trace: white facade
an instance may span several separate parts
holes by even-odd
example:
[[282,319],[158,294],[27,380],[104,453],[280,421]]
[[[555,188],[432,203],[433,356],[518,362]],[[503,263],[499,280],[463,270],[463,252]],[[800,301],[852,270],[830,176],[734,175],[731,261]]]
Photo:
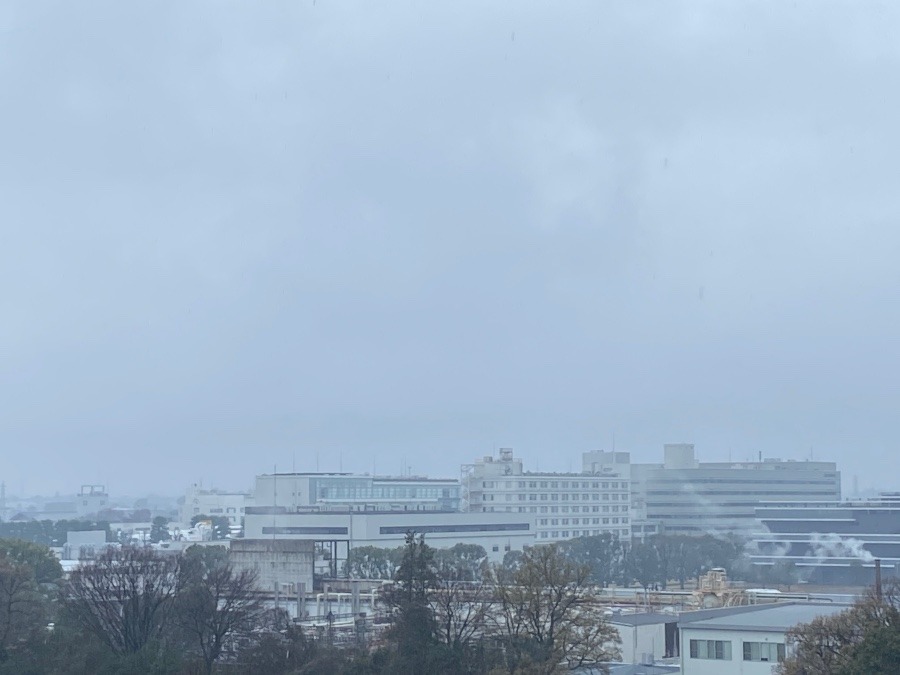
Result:
[[277,539],[337,542],[351,549],[360,546],[391,548],[402,546],[408,531],[424,534],[426,543],[435,548],[447,548],[459,543],[481,545],[493,561],[501,561],[506,552],[535,544],[534,519],[527,514],[436,512],[285,512],[282,508],[257,507],[250,508],[245,518],[245,537],[249,539]]
[[252,503],[251,497],[246,493],[227,492],[213,489],[204,489],[193,483],[188,489],[180,508],[180,521],[183,526],[188,526],[194,516],[201,515],[227,517],[231,526],[240,526],[247,506]]
[[630,537],[630,482],[627,476],[614,471],[609,471],[596,475],[573,473],[544,473],[523,471],[522,460],[514,458],[512,450],[502,449],[498,458],[488,456],[464,468],[463,486],[467,511],[475,513],[504,513],[527,514],[535,518],[535,534],[537,543],[549,543],[584,536],[594,536],[608,531],[624,540]]
[[844,606],[831,604],[776,603],[749,607],[740,607],[683,614],[679,620],[682,675],[772,675],[790,649],[786,642],[786,632],[794,626],[812,621],[816,617],[829,615],[845,610]]

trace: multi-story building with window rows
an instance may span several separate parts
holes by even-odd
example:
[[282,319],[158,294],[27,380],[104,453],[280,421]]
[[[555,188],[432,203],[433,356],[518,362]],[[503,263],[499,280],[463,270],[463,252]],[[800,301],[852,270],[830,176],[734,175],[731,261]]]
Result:
[[630,538],[630,483],[628,475],[611,470],[595,474],[534,472],[524,471],[522,461],[514,457],[512,449],[502,449],[497,457],[487,456],[473,464],[463,466],[463,508],[471,512],[498,512],[532,514],[535,520],[536,543],[547,543],[608,532],[624,539]]

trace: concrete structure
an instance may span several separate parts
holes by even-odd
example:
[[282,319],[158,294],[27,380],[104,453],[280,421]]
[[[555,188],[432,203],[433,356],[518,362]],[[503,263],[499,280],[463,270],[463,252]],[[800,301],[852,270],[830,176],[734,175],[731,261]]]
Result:
[[314,545],[313,541],[274,539],[270,537],[265,539],[235,539],[230,542],[230,560],[237,569],[255,569],[258,574],[258,585],[261,590],[288,599],[294,597],[303,589],[308,593],[313,587]]
[[787,654],[786,632],[798,624],[807,623],[820,616],[827,616],[845,610],[845,606],[832,604],[774,603],[763,605],[747,606],[683,613],[679,618],[678,626],[680,635],[682,671],[684,675],[771,675]]
[[433,479],[416,476],[395,477],[362,475],[347,473],[280,473],[257,475],[254,496],[256,506],[283,506],[295,511],[305,510],[382,511],[459,511],[460,483],[454,479]]
[[229,519],[229,524],[235,528],[240,527],[246,507],[252,503],[251,496],[247,493],[222,491],[214,489],[204,489],[195,483],[188,488],[182,502],[180,499],[179,519],[183,526],[188,526],[194,516],[201,515],[225,517]]
[[757,462],[697,462],[693,444],[669,444],[664,446],[664,462],[660,464],[631,464],[629,453],[589,452],[583,454],[583,468],[586,473],[602,474],[606,472],[625,473],[625,466],[630,464],[632,518],[646,527],[655,524],[667,534],[686,534],[691,535],[736,533],[748,536],[759,529],[755,509],[763,501],[839,501],[841,493],[841,478],[834,462],[786,461],[759,458]]
[[630,537],[630,484],[627,465],[602,470],[593,475],[578,473],[547,473],[524,471],[522,461],[514,457],[512,449],[502,449],[497,457],[487,456],[473,464],[464,466],[462,479],[465,509],[471,513],[504,513],[529,514],[535,518],[536,543],[546,543],[608,532],[625,539]]
[[678,656],[678,641],[677,618],[674,614],[644,613],[627,614],[623,613],[615,613],[607,619],[619,634],[620,640],[621,659],[623,663],[634,664],[651,664],[657,661]]
[[534,544],[534,518],[526,514],[439,512],[292,512],[283,507],[264,507],[256,506],[248,509],[245,521],[245,537],[253,539],[269,539],[300,540],[327,544],[339,559],[343,559],[349,549],[360,546],[391,548],[402,545],[408,531],[424,534],[427,544],[436,548],[450,547],[458,543],[481,545],[493,561],[500,561],[506,552]]
[[866,501],[832,502],[797,502],[763,503],[755,511],[763,528],[752,536],[758,552],[750,558],[755,565],[766,566],[789,562],[795,565],[801,578],[815,583],[870,584],[874,582],[875,559],[880,558],[884,576],[900,576],[900,495],[891,493]]

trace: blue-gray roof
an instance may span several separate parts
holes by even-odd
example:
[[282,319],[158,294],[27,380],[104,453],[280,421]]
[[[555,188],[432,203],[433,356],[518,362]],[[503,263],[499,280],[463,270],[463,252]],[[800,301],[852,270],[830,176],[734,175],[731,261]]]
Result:
[[846,610],[847,606],[832,604],[797,603],[774,603],[772,604],[756,606],[751,610],[746,607],[732,608],[737,611],[722,610],[717,614],[711,616],[711,612],[703,612],[704,616],[699,616],[693,619],[684,613],[679,619],[679,627],[687,629],[693,628],[771,632],[782,632],[800,624],[808,623],[819,616],[829,616]]

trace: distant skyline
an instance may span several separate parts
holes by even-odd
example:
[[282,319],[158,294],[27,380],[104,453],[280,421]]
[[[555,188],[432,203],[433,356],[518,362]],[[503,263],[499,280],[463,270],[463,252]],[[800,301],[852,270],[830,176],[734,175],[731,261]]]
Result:
[[276,465],[346,470],[457,475],[460,464],[509,446],[532,467],[577,469],[581,452],[618,446],[641,462],[660,460],[664,442],[692,442],[703,461],[764,456],[838,461],[847,494],[856,474],[861,489],[893,489],[896,410],[900,409],[900,264],[900,194],[896,189],[900,151],[900,7],[890,3],[455,3],[133,3],[12,1],[0,5],[0,472],[11,492],[70,493],[83,483],[104,483],[121,493],[179,494],[192,481],[238,490]]

